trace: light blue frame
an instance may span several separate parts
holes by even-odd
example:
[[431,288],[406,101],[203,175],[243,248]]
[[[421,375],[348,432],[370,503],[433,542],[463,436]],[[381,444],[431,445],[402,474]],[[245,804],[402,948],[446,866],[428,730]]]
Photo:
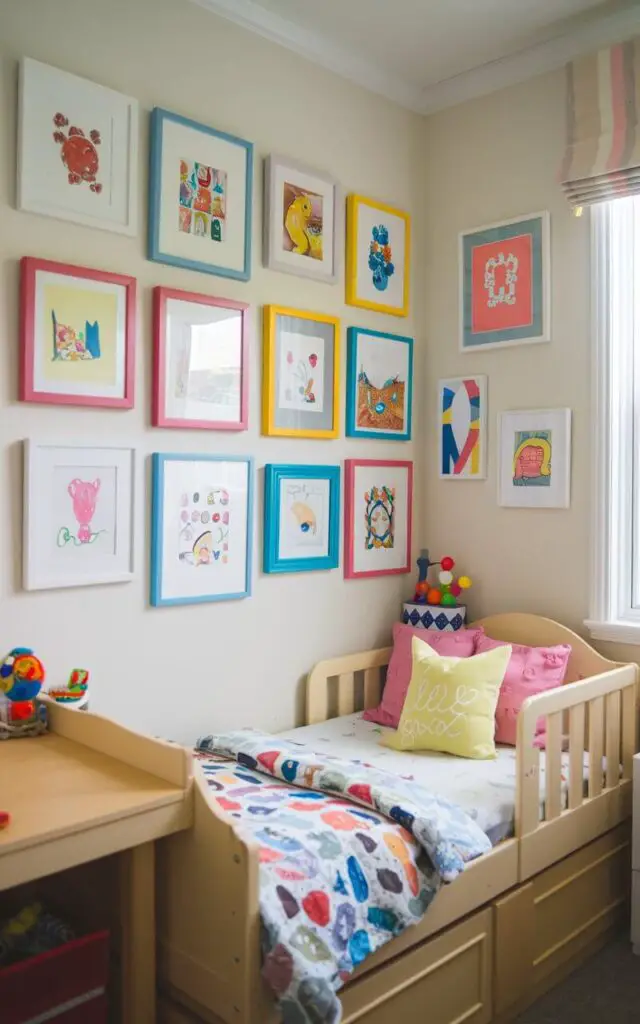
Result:
[[[347,436],[373,440],[410,441],[412,434],[413,363],[413,338],[357,327],[349,327],[347,333],[347,367],[345,432]],[[407,409],[406,430],[402,432],[367,430],[356,427],[355,422],[357,407],[357,353],[358,337],[361,334],[389,340],[409,345],[407,392]]]
[[[285,464],[266,464],[265,469],[264,507],[263,572],[268,573],[302,572],[334,569],[339,567],[340,508],[341,469],[338,465],[330,466]],[[290,478],[301,479],[306,478],[328,480],[330,485],[329,512],[329,552],[327,556],[316,558],[282,559],[279,554],[280,514],[280,481]]]
[[[152,606],[157,607],[169,605],[196,604],[245,598],[251,596],[252,574],[253,513],[254,462],[252,457],[203,454],[161,453],[152,453],[152,500],[150,592],[150,602]],[[161,595],[162,565],[162,557],[164,470],[165,464],[170,461],[191,461],[242,462],[248,465],[246,574],[245,578],[245,590],[235,593],[182,597],[163,599]]]
[[[148,241],[149,259],[155,261],[174,266],[244,281],[250,280],[251,274],[253,181],[253,161],[254,149],[253,144],[245,140],[161,108],[155,107],[151,115],[150,166],[149,218]],[[215,136],[223,140],[246,149],[247,155],[247,185],[245,201],[245,239],[244,268],[240,271],[199,261],[190,260],[161,251],[159,242],[161,202],[161,161],[163,138],[163,126],[167,119],[192,130]]]

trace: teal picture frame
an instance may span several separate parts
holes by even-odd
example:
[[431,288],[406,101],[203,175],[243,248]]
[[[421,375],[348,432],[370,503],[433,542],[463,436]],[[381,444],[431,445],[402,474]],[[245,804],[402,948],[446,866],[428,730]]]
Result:
[[[263,570],[266,574],[330,570],[339,568],[341,474],[340,465],[328,465],[266,464],[265,469],[264,498]],[[326,522],[326,545],[317,545],[326,548],[326,554],[304,555],[304,550],[312,550],[314,544],[303,539],[310,536],[310,531],[318,529],[317,510],[322,509]],[[288,526],[282,519],[283,501],[282,488],[290,480],[294,489],[288,500],[292,500],[291,517]],[[296,543],[297,528],[300,528],[300,544]],[[322,483],[328,484],[327,493],[323,493]]]
[[[151,115],[149,190],[148,257],[152,261],[242,281],[250,281],[252,261],[252,218],[254,147],[251,142],[161,108],[155,107]],[[162,245],[161,236],[162,216],[169,216],[163,179],[164,130],[167,125],[177,126],[209,139],[213,138],[240,150],[243,156],[246,178],[244,205],[243,258],[241,267],[232,267],[216,261],[213,251],[211,261],[187,257],[171,251]],[[176,187],[175,204],[170,207],[171,215],[175,215],[177,224],[179,211],[182,207],[182,187],[179,173],[181,160],[190,155],[181,151],[176,156],[176,186],[180,185],[180,194]],[[204,164],[196,165],[208,169]]]
[[[346,436],[387,441],[410,441],[412,434],[413,369],[413,338],[359,327],[349,327],[347,333],[347,363],[345,429]],[[387,364],[391,378],[385,373],[385,380],[375,381],[366,380],[371,392],[382,392],[389,389],[395,375],[393,366],[397,365],[399,371],[405,375],[404,386],[405,399],[403,406],[404,430],[391,430],[383,428],[358,426],[358,395],[361,374],[366,376],[364,365],[360,366],[359,351],[360,342],[367,338],[385,345],[389,361],[389,350],[397,346],[398,359],[396,364],[392,358]],[[374,418],[377,405],[384,405],[387,397],[383,392],[372,412]],[[389,410],[381,409],[381,417]]]

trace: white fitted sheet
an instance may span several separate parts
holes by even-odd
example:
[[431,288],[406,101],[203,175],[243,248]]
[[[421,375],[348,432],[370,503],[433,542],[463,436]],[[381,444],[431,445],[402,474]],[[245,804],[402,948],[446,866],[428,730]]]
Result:
[[[516,751],[514,747],[497,746],[497,758],[490,760],[472,760],[435,752],[401,752],[380,745],[381,735],[391,730],[363,720],[361,712],[313,725],[290,730],[279,735],[309,745],[317,750],[350,760],[360,761],[402,777],[411,779],[425,788],[459,805],[478,823],[494,845],[514,834],[516,780]],[[568,753],[562,753],[562,776],[563,810],[566,806],[568,787]],[[545,780],[545,753],[540,751],[540,791],[541,809],[544,804]],[[585,754],[583,778],[587,779],[588,755]]]

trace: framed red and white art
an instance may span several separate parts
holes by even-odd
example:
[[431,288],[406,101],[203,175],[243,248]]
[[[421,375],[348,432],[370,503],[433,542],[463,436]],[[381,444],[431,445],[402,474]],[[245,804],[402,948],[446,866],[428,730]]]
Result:
[[550,220],[548,212],[542,212],[464,232],[460,235],[461,349],[466,352],[529,343],[550,342]]
[[21,262],[21,362],[20,400],[30,402],[104,407],[131,408],[134,403],[136,301],[136,281],[133,277],[24,256]]

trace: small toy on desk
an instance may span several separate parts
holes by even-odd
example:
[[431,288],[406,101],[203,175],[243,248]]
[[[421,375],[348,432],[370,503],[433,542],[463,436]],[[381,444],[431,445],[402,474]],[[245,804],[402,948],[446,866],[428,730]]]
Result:
[[86,707],[89,699],[89,692],[88,688],[89,678],[89,671],[82,669],[73,669],[71,673],[66,687],[49,689],[46,694],[52,701],[79,709]]
[[10,823],[11,818],[9,813],[7,812],[0,811],[0,830],[6,828]]
[[[455,631],[463,627],[466,617],[466,606],[458,603],[458,599],[464,591],[472,587],[472,580],[463,574],[456,579],[452,571],[455,567],[455,561],[450,555],[432,562],[427,549],[423,549],[417,561],[419,573],[413,600],[404,604],[402,621],[413,626],[442,631]],[[429,569],[439,565],[438,583],[430,583],[428,579]]]
[[45,671],[42,663],[29,648],[18,647],[11,650],[0,663],[0,739],[39,735],[46,730],[46,709],[35,702],[45,678]]

